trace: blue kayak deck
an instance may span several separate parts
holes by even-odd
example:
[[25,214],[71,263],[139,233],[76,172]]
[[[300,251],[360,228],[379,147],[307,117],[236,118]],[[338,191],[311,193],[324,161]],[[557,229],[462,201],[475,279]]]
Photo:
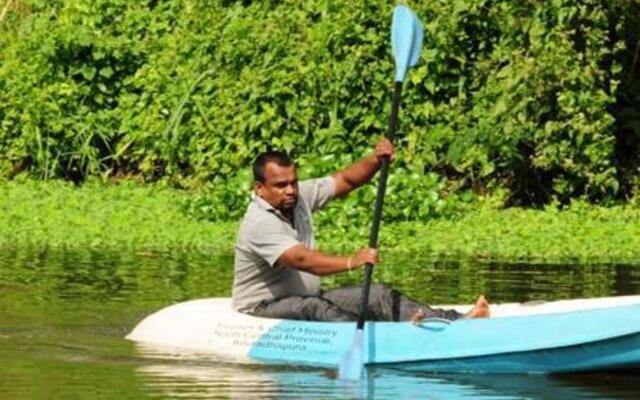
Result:
[[[364,362],[368,364],[403,364],[403,368],[428,371],[457,372],[557,372],[640,366],[640,304],[617,307],[551,314],[482,319],[459,320],[448,324],[436,321],[416,326],[408,323],[374,322],[366,323],[364,341]],[[352,340],[355,323],[327,323],[296,321],[283,321],[260,337],[253,346],[250,354],[252,358],[268,360],[280,359],[285,361],[337,365],[343,352]]]
[[[404,369],[430,372],[537,373],[569,372],[634,367],[640,367],[640,295],[594,299],[567,300],[534,305],[520,304],[492,305],[492,317],[484,319],[463,319],[451,322],[427,321],[418,326],[405,322],[367,322],[364,329],[363,360],[364,364],[384,364]],[[199,299],[169,306],[145,318],[127,337],[146,346],[166,347],[171,351],[188,351],[237,359],[242,358],[263,362],[304,364],[336,367],[347,350],[351,347],[357,323],[300,321],[259,318],[239,313],[231,309],[229,299]]]

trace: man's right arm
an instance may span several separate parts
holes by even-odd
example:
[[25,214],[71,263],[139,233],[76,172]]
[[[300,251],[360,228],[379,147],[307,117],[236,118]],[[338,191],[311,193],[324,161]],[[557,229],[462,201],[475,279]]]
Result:
[[377,250],[369,248],[365,248],[350,256],[331,255],[317,250],[310,249],[302,245],[295,245],[288,249],[278,258],[277,263],[286,267],[297,269],[319,276],[330,275],[358,268],[368,263],[375,264],[378,262],[377,255]]
[[343,170],[336,172],[333,176],[335,183],[335,197],[342,197],[366,183],[370,181],[381,165],[381,161],[383,157],[393,157],[394,151],[392,144],[388,139],[382,138],[376,145],[374,154],[349,166]]

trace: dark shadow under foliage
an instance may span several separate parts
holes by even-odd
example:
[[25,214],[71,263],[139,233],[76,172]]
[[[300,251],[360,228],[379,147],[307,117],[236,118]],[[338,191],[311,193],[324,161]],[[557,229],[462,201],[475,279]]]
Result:
[[[627,12],[628,17],[624,19],[624,24],[621,32],[627,51],[621,54],[620,64],[622,65],[622,71],[620,75],[620,82],[616,98],[616,103],[612,106],[611,111],[616,121],[615,128],[616,145],[615,150],[616,163],[618,170],[618,177],[620,184],[620,192],[619,197],[626,199],[633,197],[637,193],[639,181],[638,173],[640,169],[640,3],[634,1],[626,11],[615,7],[616,12]],[[619,20],[616,15],[612,14],[611,24],[615,25]],[[615,42],[617,38],[612,36],[611,41]]]

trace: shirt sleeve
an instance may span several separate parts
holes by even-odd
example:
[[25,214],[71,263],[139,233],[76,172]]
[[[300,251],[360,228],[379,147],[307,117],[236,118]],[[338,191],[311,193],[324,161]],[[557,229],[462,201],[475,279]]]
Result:
[[324,207],[330,200],[334,198],[336,189],[334,178],[330,176],[325,178],[313,179],[304,181],[299,183],[299,196],[303,198],[310,207],[311,212],[314,212]]
[[256,224],[254,228],[249,231],[246,239],[246,245],[249,251],[266,261],[271,267],[275,266],[277,261],[283,253],[294,246],[303,244],[287,229],[285,224],[275,224],[268,221],[262,221],[264,223]]

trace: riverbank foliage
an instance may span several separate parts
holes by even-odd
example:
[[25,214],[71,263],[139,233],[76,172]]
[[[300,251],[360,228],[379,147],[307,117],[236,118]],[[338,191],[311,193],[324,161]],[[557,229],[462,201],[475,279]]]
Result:
[[[118,249],[143,253],[162,254],[173,251],[187,252],[216,256],[232,254],[238,222],[215,222],[194,219],[186,214],[184,208],[188,195],[183,191],[155,185],[137,185],[127,182],[118,185],[86,184],[79,188],[59,181],[2,182],[0,189],[0,249],[17,248],[107,249],[111,251]],[[513,208],[504,210],[489,201],[482,201],[472,209],[453,217],[407,222],[383,224],[380,241],[383,257],[419,256],[430,260],[525,263],[602,264],[640,264],[640,207],[633,205],[603,208],[578,201],[561,212],[554,206],[543,210]],[[339,214],[343,205],[338,202],[318,214],[318,244],[321,249],[345,253],[353,252],[367,243],[369,225],[330,217]]]
[[[0,25],[0,176],[11,179],[24,174],[40,179],[61,178],[75,182],[126,177],[145,182],[165,182],[180,188],[204,188],[189,206],[195,217],[235,221],[245,197],[243,173],[257,152],[272,146],[293,152],[308,176],[318,176],[361,157],[385,130],[394,65],[389,50],[389,29],[392,4],[383,0],[228,1],[176,0],[158,1],[94,0],[12,0],[4,3]],[[639,3],[629,0],[565,0],[549,2],[520,2],[493,0],[438,0],[410,3],[425,24],[425,45],[419,66],[411,71],[406,84],[394,177],[398,193],[386,215],[392,221],[414,221],[456,213],[470,201],[490,193],[504,199],[506,205],[568,204],[578,198],[597,203],[630,198],[638,191],[640,157]],[[371,202],[364,193],[353,206],[355,214],[363,214]]]
[[78,188],[61,181],[38,182],[31,181],[18,183],[1,184],[0,209],[0,242],[3,246],[114,248],[142,251],[151,250],[166,252],[174,250],[191,250],[205,252],[228,247],[236,231],[228,228],[233,223],[221,224],[200,223],[184,215],[178,205],[185,200],[185,193],[159,186],[141,186],[126,182],[118,186],[107,186],[99,184],[88,184]]

